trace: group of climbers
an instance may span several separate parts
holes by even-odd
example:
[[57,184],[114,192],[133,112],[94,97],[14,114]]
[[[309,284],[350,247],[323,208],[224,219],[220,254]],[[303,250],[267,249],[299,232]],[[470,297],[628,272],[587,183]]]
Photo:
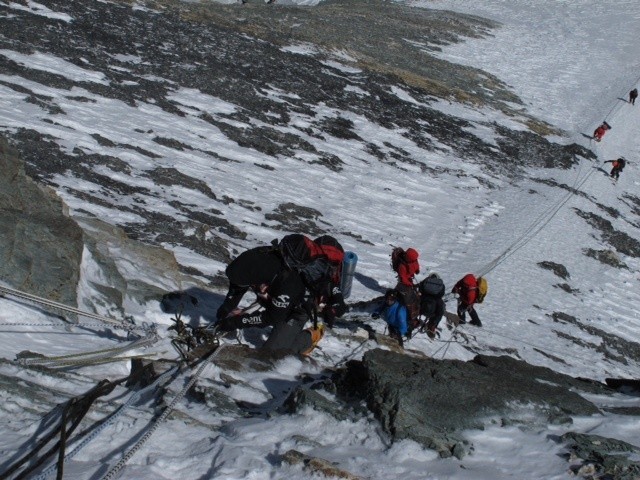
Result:
[[[252,248],[238,255],[225,270],[229,283],[228,291],[217,312],[216,330],[226,332],[252,327],[272,327],[263,347],[267,350],[306,355],[310,354],[323,336],[325,326],[333,328],[335,320],[348,310],[340,288],[341,270],[345,250],[334,237],[324,235],[313,240],[303,234],[292,234],[273,241],[271,245]],[[417,284],[415,277],[420,271],[418,252],[412,248],[405,250],[396,247],[392,254],[392,267],[399,278],[396,287],[386,292],[382,306],[374,312],[373,317],[383,316],[388,326],[390,335],[403,345],[403,338],[409,338],[416,329],[426,332],[430,338],[435,338],[438,326],[445,313],[445,284],[437,273],[432,273]],[[470,313],[472,325],[482,326],[473,306],[479,299],[477,280],[474,275],[468,273],[450,291],[458,298],[458,313],[461,323],[465,323],[465,313]],[[245,294],[251,290],[255,295],[255,301],[245,308],[238,308]]]
[[[336,317],[342,316],[347,310],[340,287],[340,270],[345,251],[336,239],[326,235],[312,240],[302,234],[293,234],[273,242],[271,246],[253,248],[241,254],[228,265],[226,272],[229,282],[229,290],[217,313],[217,330],[228,331],[250,327],[273,327],[263,347],[270,350],[283,350],[299,354],[309,354],[324,335],[324,324],[332,329]],[[445,313],[445,286],[438,274],[432,273],[416,284],[415,276],[420,273],[419,254],[415,248],[402,249],[396,246],[391,253],[391,264],[399,279],[395,288],[386,291],[383,304],[371,314],[375,318],[383,316],[388,326],[390,335],[403,345],[403,338],[410,338],[414,330],[425,331],[430,338],[435,338],[438,326]],[[466,313],[470,316],[469,324],[480,327],[482,323],[474,306],[483,301],[487,288],[486,279],[468,273],[455,283],[450,293],[457,298],[457,316],[461,324],[466,323]],[[613,164],[609,175],[617,181],[626,164],[624,156],[604,162]],[[248,308],[238,309],[239,302],[250,289],[256,294],[256,301]],[[593,138],[599,142],[611,127],[605,120],[594,132]],[[635,88],[629,92],[629,103],[634,105],[639,91]],[[304,328],[310,320],[313,327]],[[318,316],[322,317],[324,323],[318,322]]]
[[[383,317],[388,326],[390,336],[398,341],[400,346],[404,345],[404,338],[411,338],[414,330],[425,331],[430,338],[435,338],[438,326],[445,312],[445,284],[437,273],[432,273],[417,284],[414,277],[420,271],[418,252],[412,248],[405,250],[397,246],[391,253],[391,265],[398,277],[398,282],[395,288],[386,291],[383,302],[372,314],[373,318]],[[471,316],[470,324],[479,327],[483,326],[474,307],[474,305],[483,301],[487,290],[486,280],[469,273],[456,283],[450,293],[458,299],[457,313],[460,324],[466,323],[466,312]]]
[[[626,159],[621,156],[620,158],[605,161],[604,163],[612,163],[612,168],[609,175],[616,180],[618,180],[620,174],[626,165]],[[600,142],[607,131],[613,128],[605,121],[595,129],[593,136],[594,140]],[[633,88],[629,93],[629,98],[628,103],[635,106],[635,102],[638,96],[638,88]]]

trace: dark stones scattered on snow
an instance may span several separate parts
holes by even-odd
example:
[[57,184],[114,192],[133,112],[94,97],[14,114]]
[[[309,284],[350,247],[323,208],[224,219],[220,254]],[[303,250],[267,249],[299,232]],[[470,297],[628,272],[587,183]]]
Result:
[[572,464],[571,471],[582,478],[593,478],[617,480],[637,480],[640,476],[640,462],[635,461],[628,457],[638,458],[640,448],[623,441],[596,435],[570,432],[561,436],[559,441],[566,443],[569,451],[567,455],[568,459]]
[[281,458],[281,460],[291,465],[303,465],[303,470],[312,474],[320,474],[325,477],[352,480],[360,480],[360,478],[344,470],[337,467],[330,462],[324,459],[307,455],[292,449],[284,453]]
[[573,325],[592,336],[598,340],[598,344],[585,341],[556,328],[549,329],[557,335],[573,342],[581,346],[586,347],[600,353],[606,358],[627,366],[629,360],[636,361],[640,361],[640,344],[635,341],[631,341],[603,330],[599,328],[592,323],[586,323],[569,314],[562,312],[552,312],[551,317],[555,323]]
[[565,280],[571,277],[567,269],[564,265],[560,264],[550,261],[543,261],[538,263],[541,268],[546,269],[552,271],[556,275]]
[[625,263],[621,261],[618,255],[612,250],[596,250],[589,248],[585,248],[587,249],[583,249],[583,255],[593,258],[606,265],[616,268],[624,269],[628,269],[628,267]]
[[584,211],[579,209],[575,209],[576,213],[588,223],[592,227],[600,232],[602,239],[616,249],[616,251],[628,256],[636,258],[640,256],[640,241],[639,241],[625,233],[615,229],[612,222],[594,213]]
[[[531,127],[532,131],[558,134],[521,111],[521,102],[502,82],[488,73],[435,58],[428,54],[460,39],[490,35],[497,22],[452,12],[413,8],[379,0],[325,2],[313,8],[287,6],[195,4],[165,0],[152,3],[157,9],[132,8],[129,2],[96,2],[89,8],[80,0],[45,0],[46,7],[69,14],[75,20],[67,22],[17,9],[0,18],[2,49],[56,56],[85,69],[102,73],[109,84],[73,80],[55,73],[30,68],[0,55],[0,67],[5,74],[19,76],[49,87],[68,90],[70,100],[93,102],[88,98],[70,95],[73,87],[132,106],[151,103],[169,114],[183,117],[186,113],[168,97],[178,88],[192,88],[240,107],[215,118],[194,106],[194,116],[216,128],[232,142],[270,157],[300,158],[301,166],[341,171],[345,163],[329,148],[336,139],[353,141],[377,160],[403,169],[405,165],[418,166],[426,176],[445,173],[388,141],[382,147],[360,136],[346,115],[336,118],[314,117],[318,105],[361,116],[385,128],[394,128],[427,152],[435,150],[440,142],[466,162],[481,163],[488,176],[519,176],[528,166],[570,168],[577,155],[589,158],[592,153],[576,145],[560,146],[533,132],[513,131],[493,124],[483,126],[496,131],[497,147],[474,135],[471,122],[442,113],[430,105],[440,99],[482,104],[501,110]],[[248,234],[215,206],[233,203],[255,212],[262,207],[238,194],[233,199],[219,194],[214,186],[167,168],[141,171],[121,158],[92,150],[87,144],[68,150],[69,139],[60,140],[36,127],[10,129],[5,133],[26,161],[26,174],[83,201],[141,217],[142,221],[119,225],[133,238],[153,244],[179,245],[222,262],[229,261],[229,241],[239,244]],[[306,212],[312,206],[298,205],[294,209],[282,206],[277,211],[264,213],[264,224],[276,229],[304,229],[314,233],[331,230],[320,211],[311,218]],[[170,184],[197,191],[212,200],[206,208],[174,200],[175,219],[157,207],[157,193],[139,185],[139,176],[149,176],[157,186]],[[15,90],[42,109],[43,121],[54,124],[67,114],[58,99],[3,80],[4,87]],[[150,144],[180,152],[200,149],[184,140],[141,126],[131,127]],[[112,139],[109,131],[89,134],[98,145],[154,160],[162,156],[156,151]],[[349,52],[354,58],[342,61],[358,69],[351,73],[325,62],[331,48]],[[328,50],[304,56],[280,48],[297,42],[312,42]],[[202,151],[213,167],[231,160],[216,151]],[[100,192],[89,193],[69,186],[86,181],[100,185]],[[266,96],[266,87],[290,93],[286,102]],[[295,126],[292,116],[309,115],[310,126]],[[417,101],[407,102],[393,92],[398,86]],[[99,169],[118,172],[120,180],[95,170]],[[268,170],[278,169],[277,164],[258,164]],[[59,186],[56,176],[66,177],[65,187]],[[482,176],[478,180],[490,186],[490,180]],[[193,267],[184,267],[185,273],[195,273]]]

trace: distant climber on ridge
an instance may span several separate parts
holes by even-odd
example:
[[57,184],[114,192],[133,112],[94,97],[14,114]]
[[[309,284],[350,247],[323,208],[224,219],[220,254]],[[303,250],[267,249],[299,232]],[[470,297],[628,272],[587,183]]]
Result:
[[606,121],[599,126],[598,126],[594,132],[593,137],[597,142],[601,141],[606,132],[612,128]]
[[638,90],[636,87],[629,92],[629,103],[632,103],[630,104],[635,105],[635,100],[637,99],[638,95]]
[[612,168],[610,172],[610,176],[615,179],[618,180],[620,174],[623,170],[626,165],[626,161],[624,157],[619,157],[618,159],[605,161],[604,163],[612,163]]

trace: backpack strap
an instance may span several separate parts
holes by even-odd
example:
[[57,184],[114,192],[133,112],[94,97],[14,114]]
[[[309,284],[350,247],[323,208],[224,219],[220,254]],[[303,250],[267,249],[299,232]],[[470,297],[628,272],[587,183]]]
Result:
[[315,330],[318,326],[318,312],[317,307],[315,303],[311,297],[304,301],[302,305],[309,319],[312,323]]

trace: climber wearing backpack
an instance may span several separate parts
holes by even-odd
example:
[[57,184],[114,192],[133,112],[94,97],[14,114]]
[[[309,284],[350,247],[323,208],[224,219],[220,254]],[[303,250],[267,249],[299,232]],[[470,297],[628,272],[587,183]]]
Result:
[[320,248],[329,261],[330,267],[329,277],[316,287],[316,305],[325,323],[329,328],[333,328],[336,318],[340,317],[346,313],[348,309],[340,286],[342,271],[342,261],[344,258],[344,250],[340,243],[333,237],[329,235],[324,235],[312,240]]
[[474,307],[475,303],[482,303],[486,294],[487,288],[487,281],[482,277],[476,278],[473,274],[469,273],[457,282],[452,289],[453,294],[458,296],[458,304],[457,313],[462,324],[466,323],[466,313],[468,312],[471,318],[470,324],[481,328],[482,324]]
[[420,301],[420,319],[422,323],[421,331],[426,330],[429,337],[433,339],[436,335],[437,328],[445,312],[445,303],[443,299],[445,292],[445,287],[444,283],[437,273],[432,273],[419,283]]
[[420,267],[418,262],[419,254],[414,248],[408,248],[406,251],[399,247],[395,247],[392,252],[392,268],[397,273],[399,284],[400,284],[410,287],[414,287],[414,276],[420,272]]
[[392,249],[391,258],[391,265],[398,277],[398,282],[395,288],[400,295],[399,299],[407,308],[411,325],[415,326],[419,314],[420,302],[414,282],[415,275],[420,272],[420,267],[418,262],[419,254],[414,248],[408,248],[406,251],[400,247],[396,247]]
[[606,132],[611,129],[611,126],[605,121],[599,126],[598,126],[594,132],[593,136],[596,141],[601,141]]
[[389,336],[397,340],[400,346],[404,347],[403,337],[409,333],[409,318],[407,309],[400,300],[398,291],[394,289],[390,289],[385,292],[384,303],[378,309],[371,314],[372,318],[376,319],[383,315],[389,329]]
[[623,170],[626,164],[626,161],[624,157],[620,157],[619,159],[606,161],[603,163],[612,163],[612,168],[610,174],[611,177],[616,179],[616,181],[619,177],[619,175]]
[[[315,322],[312,292],[330,277],[331,266],[325,256],[318,256],[307,260],[304,267],[293,268],[291,258],[285,258],[280,250],[272,246],[254,248],[244,252],[229,264],[226,270],[230,285],[225,300],[217,311],[219,331],[230,331],[243,328],[272,326],[273,328],[262,348],[308,355],[323,337],[324,326]],[[241,311],[237,307],[243,296],[249,289],[253,290],[262,308],[255,312]],[[313,327],[305,329],[305,325],[309,319],[314,321]]]

